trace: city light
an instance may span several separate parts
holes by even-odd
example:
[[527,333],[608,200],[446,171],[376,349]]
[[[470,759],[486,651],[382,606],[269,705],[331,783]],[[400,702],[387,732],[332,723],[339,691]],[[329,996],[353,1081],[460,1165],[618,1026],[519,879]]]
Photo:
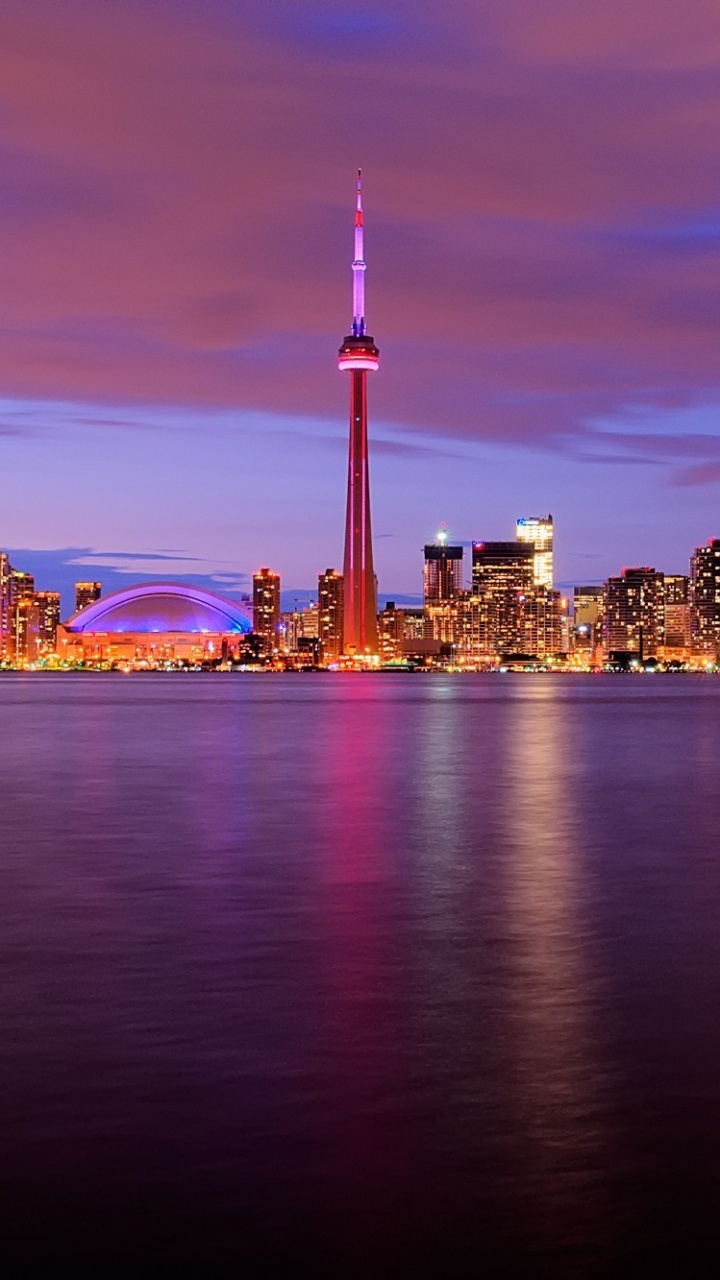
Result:
[[283,612],[280,573],[264,566],[253,577],[253,597],[240,604],[210,591],[180,583],[144,583],[102,596],[100,583],[77,583],[75,614],[61,623],[60,593],[36,590],[33,576],[11,566],[7,553],[0,553],[0,666],[40,673],[59,668],[94,669],[270,671],[327,669],[344,672],[363,670],[481,671],[625,671],[631,673],[692,670],[715,674],[720,654],[720,540],[713,539],[693,552],[688,575],[666,575],[650,566],[627,567],[601,584],[575,587],[572,599],[536,580],[535,544],[524,538],[511,542],[472,541],[472,585],[463,586],[464,544],[450,544],[445,524],[424,550],[422,607],[399,607],[391,600],[375,616],[377,644],[348,644],[346,628],[347,588],[345,575],[332,567],[319,575],[317,603]]
[[343,570],[330,568],[319,574],[317,603],[283,612],[280,572],[263,566],[253,575],[252,596],[239,604],[213,592],[180,583],[143,583],[103,596],[100,581],[75,583],[75,613],[62,624],[59,592],[37,590],[33,576],[11,565],[8,554],[0,552],[0,666],[40,672],[55,668],[262,671],[325,669],[344,672],[387,669],[475,672],[717,670],[720,653],[720,540],[713,538],[693,552],[688,575],[667,575],[651,566],[626,567],[604,582],[574,588],[573,606],[554,584],[555,527],[552,514],[516,518],[514,541],[472,540],[470,585],[463,580],[465,542],[451,543],[445,521],[423,552],[423,606],[398,608],[391,600],[378,612],[371,525],[366,373],[379,369],[379,351],[367,329],[365,306],[365,260],[362,176],[358,170],[355,201],[351,326],[338,351],[338,367],[350,375],[349,449]]

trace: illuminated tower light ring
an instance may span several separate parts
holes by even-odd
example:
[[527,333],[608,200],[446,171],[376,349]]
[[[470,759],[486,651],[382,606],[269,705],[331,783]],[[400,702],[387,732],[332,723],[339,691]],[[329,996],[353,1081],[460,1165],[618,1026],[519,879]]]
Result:
[[360,347],[354,345],[340,348],[338,359],[338,366],[340,370],[360,370],[377,371],[379,367],[379,354],[375,348],[369,348],[365,351]]

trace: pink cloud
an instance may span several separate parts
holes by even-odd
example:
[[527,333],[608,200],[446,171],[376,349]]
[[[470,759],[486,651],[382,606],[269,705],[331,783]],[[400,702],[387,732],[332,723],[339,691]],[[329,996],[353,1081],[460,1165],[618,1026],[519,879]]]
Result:
[[368,4],[362,38],[343,37],[342,23],[358,20],[354,6],[126,2],[92,8],[76,0],[6,0],[0,69],[1,239],[5,261],[0,317],[0,391],[6,395],[101,401],[223,405],[337,415],[339,399],[332,358],[348,318],[351,190],[354,164],[366,165],[370,318],[383,352],[383,379],[372,392],[378,415],[403,426],[482,438],[539,441],[581,433],[586,420],[634,402],[661,406],[720,396],[717,350],[720,220],[717,192],[720,80],[713,54],[720,41],[720,15],[715,4],[609,0],[603,7],[571,0],[509,0],[488,5],[393,6],[393,26],[382,5]]
[[674,479],[675,484],[682,487],[692,487],[720,483],[720,461],[700,464],[681,470]]

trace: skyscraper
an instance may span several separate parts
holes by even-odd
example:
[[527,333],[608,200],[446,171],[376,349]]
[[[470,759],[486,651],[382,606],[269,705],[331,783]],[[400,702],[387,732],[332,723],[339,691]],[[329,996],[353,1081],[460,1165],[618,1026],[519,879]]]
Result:
[[0,551],[0,660],[8,655],[10,636],[11,577],[11,568],[8,554]]
[[707,545],[696,548],[691,561],[691,592],[693,647],[698,655],[714,658],[720,657],[720,539],[710,539]]
[[544,517],[531,517],[519,518],[516,523],[516,534],[518,541],[532,544],[535,548],[533,569],[535,585],[552,589],[554,568],[553,563],[553,517],[549,514]]
[[344,585],[342,575],[336,570],[329,568],[318,578],[318,599],[320,652],[321,660],[326,664],[335,663],[343,652],[344,634]]
[[542,658],[567,652],[568,644],[567,626],[568,612],[568,601],[559,591],[551,590],[543,586],[535,586],[533,590],[527,594],[522,602],[523,628],[522,652]]
[[619,655],[634,655],[639,661],[657,657],[663,639],[664,621],[663,574],[650,567],[623,568],[621,576],[609,578],[605,585],[604,627],[606,656]]
[[686,657],[691,645],[692,639],[690,595],[690,579],[684,575],[664,575],[664,624],[663,647],[665,657],[672,656]]
[[590,586],[575,586],[574,591],[573,609],[575,626],[582,625],[595,626],[602,617],[604,594],[604,588],[600,585],[592,585]]
[[16,569],[11,569],[10,580],[11,601],[16,602],[22,599],[29,599],[34,595],[35,589],[35,580],[33,575]]
[[75,611],[78,613],[91,604],[97,601],[101,596],[101,584],[98,582],[87,581],[87,582],[75,582]]
[[385,606],[378,616],[380,654],[382,661],[386,663],[396,661],[402,658],[402,647],[405,636],[405,616],[403,611],[397,608],[394,601],[387,601]]
[[463,547],[459,545],[448,545],[446,532],[442,528],[438,534],[435,543],[424,545],[424,571],[423,578],[425,606],[446,602],[456,598],[462,589],[462,575]]
[[475,637],[474,644],[478,654],[491,657],[506,653],[526,651],[525,632],[525,601],[533,596],[534,582],[534,546],[522,542],[474,542],[472,549],[472,593],[479,597],[481,605],[477,618],[473,622]]
[[37,610],[38,624],[38,644],[41,652],[54,652],[56,647],[58,626],[60,622],[60,593],[49,591],[36,592],[34,599]]
[[361,174],[358,170],[354,241],[353,280],[353,317],[351,331],[344,339],[338,353],[339,369],[349,371],[351,380],[349,458],[344,561],[343,574],[345,590],[344,647],[346,654],[378,654],[377,593],[373,561],[369,485],[366,375],[378,369],[379,351],[366,329],[364,291],[364,275],[366,268],[364,256]]
[[314,602],[310,601],[301,615],[299,630],[299,636],[305,640],[314,639],[319,639],[319,604]]
[[585,655],[589,661],[594,657],[596,651],[602,644],[602,636],[604,601],[605,592],[603,586],[596,585],[574,587],[573,614],[573,646],[576,653]]
[[446,529],[442,525],[434,544],[425,544],[423,574],[425,626],[425,638],[451,645],[455,645],[458,623],[457,604],[462,592],[462,569],[463,549],[460,545],[448,546]]
[[270,654],[279,647],[280,599],[280,575],[263,566],[253,577],[253,632],[264,640],[266,651]]
[[34,576],[13,568],[10,572],[9,589],[9,655],[17,662],[33,661],[37,653],[37,611],[35,607],[35,583]]

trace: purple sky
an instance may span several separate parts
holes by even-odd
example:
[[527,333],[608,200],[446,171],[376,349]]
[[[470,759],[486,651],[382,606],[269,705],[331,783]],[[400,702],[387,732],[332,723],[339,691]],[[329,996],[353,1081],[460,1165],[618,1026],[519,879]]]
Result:
[[421,547],[443,520],[456,539],[512,537],[517,515],[554,513],[559,582],[594,582],[632,562],[685,572],[691,548],[720,533],[720,6],[713,0],[366,0],[366,4],[292,0],[3,0],[0,22],[0,462],[3,478],[0,542],[48,588],[96,574],[109,589],[143,576],[211,579],[218,591],[241,592],[260,563],[281,571],[287,600],[313,587],[318,571],[342,561],[348,387],[334,360],[350,319],[353,192],[357,165],[365,174],[368,320],[381,349],[381,370],[370,385],[373,514],[381,594],[404,598],[420,590]]

